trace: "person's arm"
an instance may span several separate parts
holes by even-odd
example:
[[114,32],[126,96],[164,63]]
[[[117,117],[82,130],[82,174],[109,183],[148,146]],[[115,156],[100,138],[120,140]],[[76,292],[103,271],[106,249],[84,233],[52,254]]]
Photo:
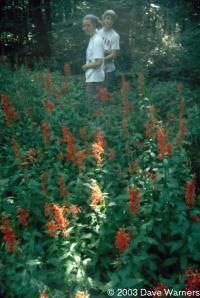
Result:
[[109,60],[115,59],[117,57],[119,49],[120,49],[119,42],[119,35],[117,34],[113,39],[112,44],[112,48],[109,54],[104,57],[105,62]]
[[82,69],[85,71],[92,68],[93,69],[97,68],[98,67],[103,63],[103,59],[95,59],[95,61],[94,62],[88,63],[82,66]]
[[114,49],[110,51],[112,52],[110,53],[106,56],[104,57],[104,61],[115,59],[117,56],[117,51],[118,50]]
[[87,71],[89,69],[93,69],[97,68],[103,63],[104,57],[104,53],[103,42],[101,38],[98,38],[95,42],[93,48],[94,54],[94,61],[90,62],[91,63],[87,63],[81,68],[85,71]]

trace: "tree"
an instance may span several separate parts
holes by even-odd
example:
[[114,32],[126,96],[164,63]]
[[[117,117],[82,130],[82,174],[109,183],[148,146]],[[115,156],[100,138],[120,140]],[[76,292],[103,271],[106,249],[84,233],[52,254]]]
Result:
[[[49,56],[51,51],[50,46],[48,35],[47,26],[42,13],[42,0],[31,0],[30,2],[30,6],[29,10],[31,14],[32,20],[35,27],[34,29],[36,42],[36,46],[34,50],[37,54],[39,54],[43,56]],[[47,21],[48,23],[48,27],[51,27],[50,20],[51,22],[50,11],[50,0],[45,0],[45,5],[47,9],[46,14]]]

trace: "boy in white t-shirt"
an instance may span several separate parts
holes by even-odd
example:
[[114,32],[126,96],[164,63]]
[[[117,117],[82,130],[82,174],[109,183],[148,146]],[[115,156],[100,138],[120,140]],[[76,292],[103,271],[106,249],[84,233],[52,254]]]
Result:
[[87,89],[88,109],[92,105],[94,105],[94,102],[98,95],[98,89],[102,86],[105,76],[103,64],[104,54],[104,50],[103,41],[101,37],[97,33],[97,27],[101,24],[99,20],[95,15],[90,14],[83,17],[83,30],[86,35],[90,37],[90,38],[86,53],[86,64],[83,65],[82,68],[85,72],[86,83]]
[[119,35],[113,28],[114,22],[116,18],[116,13],[112,10],[109,10],[105,11],[102,17],[103,23],[103,28],[98,31],[98,35],[102,37],[104,45],[104,55],[105,53],[104,59],[105,81],[105,85],[108,89],[109,91],[113,91],[115,83],[115,67],[114,60],[117,56],[117,52],[119,51],[120,47],[119,43],[120,39]]

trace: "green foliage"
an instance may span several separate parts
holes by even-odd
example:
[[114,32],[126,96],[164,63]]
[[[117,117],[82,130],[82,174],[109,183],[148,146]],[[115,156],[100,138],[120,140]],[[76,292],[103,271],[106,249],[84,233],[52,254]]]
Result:
[[[89,113],[85,112],[85,99],[83,83],[81,79],[63,76],[45,71],[30,72],[21,67],[16,72],[3,68],[0,73],[2,101],[0,112],[0,141],[1,147],[0,160],[1,168],[0,191],[1,225],[0,292],[2,296],[13,297],[39,297],[44,290],[51,297],[74,297],[77,290],[87,292],[93,297],[106,297],[108,288],[116,288],[154,289],[159,282],[171,288],[181,290],[185,288],[185,272],[188,268],[197,269],[199,265],[199,215],[199,196],[195,196],[195,204],[190,206],[186,199],[186,185],[192,178],[194,173],[190,165],[190,148],[193,135],[199,131],[200,125],[196,122],[199,109],[196,103],[199,90],[193,93],[187,86],[177,93],[177,82],[162,82],[148,81],[142,96],[136,92],[137,83],[132,81],[133,88],[123,97],[118,90],[114,95],[114,102],[103,103],[99,100]],[[187,134],[181,143],[177,144],[177,136],[179,129],[180,99],[184,94],[185,100],[184,118],[186,118]],[[127,247],[120,252],[117,246],[116,233],[123,227],[130,237]],[[139,189],[139,208],[130,213],[130,187]],[[14,241],[16,252],[9,252],[10,247],[6,236],[6,216],[9,221],[7,228],[14,230],[16,234]],[[103,147],[102,160],[98,163],[91,147],[98,141],[97,132],[102,134],[99,143]],[[15,111],[16,116],[7,121],[3,101],[4,96]],[[159,127],[166,136],[161,149],[159,150],[157,132]],[[91,189],[96,195],[100,193],[100,202],[92,209]],[[57,224],[57,231],[51,236],[47,227],[50,220]],[[42,123],[48,124],[50,128],[45,140],[41,127]],[[20,217],[20,208],[28,212],[25,225]],[[81,167],[78,155],[84,149],[86,154]],[[80,208],[80,214],[70,211],[74,205]],[[167,143],[171,144],[171,153],[165,151]],[[64,83],[68,83],[69,91],[64,90]],[[55,218],[55,211],[59,208],[60,215]],[[59,220],[65,227],[59,229]],[[146,126],[151,124],[149,134]],[[67,128],[67,137],[64,132],[63,127]],[[153,105],[156,112],[150,111]],[[63,231],[70,234],[64,236]]]

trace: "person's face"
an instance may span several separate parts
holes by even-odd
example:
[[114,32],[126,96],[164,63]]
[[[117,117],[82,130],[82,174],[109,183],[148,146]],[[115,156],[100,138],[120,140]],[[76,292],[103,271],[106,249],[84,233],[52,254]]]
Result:
[[84,32],[87,36],[91,36],[93,35],[95,31],[95,27],[92,23],[90,19],[85,18],[83,19],[82,28]]
[[113,22],[114,24],[113,18],[109,15],[108,15],[104,18],[103,23],[105,28],[109,30],[110,29],[113,27]]

